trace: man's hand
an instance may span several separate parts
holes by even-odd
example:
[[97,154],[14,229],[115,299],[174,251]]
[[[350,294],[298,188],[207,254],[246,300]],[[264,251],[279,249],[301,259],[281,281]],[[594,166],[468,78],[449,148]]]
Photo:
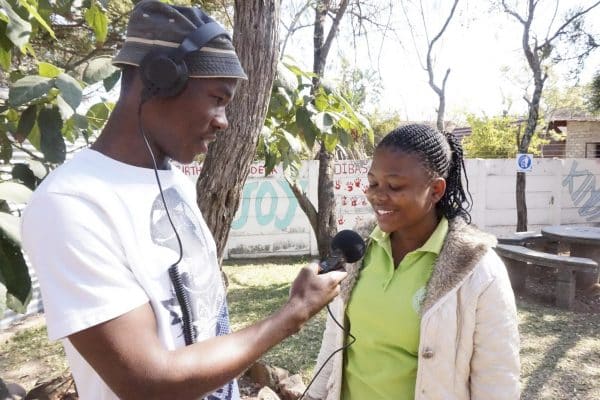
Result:
[[319,264],[315,261],[302,269],[292,284],[290,291],[290,296],[288,302],[283,308],[295,315],[294,321],[298,324],[296,330],[300,329],[302,325],[329,303],[340,293],[340,282],[347,276],[347,272],[341,270],[333,271],[319,275]]

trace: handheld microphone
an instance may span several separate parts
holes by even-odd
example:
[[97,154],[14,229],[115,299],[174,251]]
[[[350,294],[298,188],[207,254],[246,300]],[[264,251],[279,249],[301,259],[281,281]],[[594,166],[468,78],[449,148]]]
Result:
[[342,230],[333,237],[331,244],[331,251],[325,260],[320,262],[320,267],[319,274],[325,273],[342,268],[346,262],[353,263],[361,259],[364,255],[366,246],[364,241],[359,234],[351,230]]

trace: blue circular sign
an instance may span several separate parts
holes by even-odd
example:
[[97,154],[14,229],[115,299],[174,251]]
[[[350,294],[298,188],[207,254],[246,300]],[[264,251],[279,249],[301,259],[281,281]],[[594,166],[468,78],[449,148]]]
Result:
[[526,170],[530,169],[532,164],[532,160],[530,156],[527,154],[522,154],[518,157],[517,162],[518,164],[521,169]]

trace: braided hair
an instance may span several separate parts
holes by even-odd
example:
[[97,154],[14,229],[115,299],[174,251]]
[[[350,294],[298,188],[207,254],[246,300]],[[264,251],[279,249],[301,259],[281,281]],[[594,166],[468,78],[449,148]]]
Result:
[[[398,128],[387,134],[377,146],[376,150],[384,148],[410,154],[416,155],[432,178],[441,177],[446,180],[446,190],[443,196],[436,205],[437,215],[442,215],[451,220],[457,217],[462,217],[467,223],[471,222],[470,210],[472,205],[472,198],[468,190],[468,181],[464,163],[462,146],[457,138],[452,133],[443,133],[432,127],[421,124],[410,124]],[[464,190],[461,176],[463,170],[467,188]]]

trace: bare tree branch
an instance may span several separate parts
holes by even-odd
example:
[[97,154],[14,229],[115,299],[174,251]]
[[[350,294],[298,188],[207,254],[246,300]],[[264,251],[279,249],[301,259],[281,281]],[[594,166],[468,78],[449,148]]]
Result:
[[313,5],[313,0],[308,0],[300,9],[294,16],[289,28],[286,27],[287,31],[281,48],[280,55],[281,60],[285,54],[285,50],[289,39],[294,33],[300,29],[305,28],[303,27],[314,26],[311,24],[305,25],[299,26],[301,27],[296,27],[301,17],[306,11],[310,7]]
[[510,9],[505,0],[502,0],[502,4],[504,11],[518,20],[521,24],[525,25],[526,23],[525,19],[524,19],[514,10]]
[[405,6],[405,1],[401,1],[401,6],[407,22],[415,50],[418,59],[421,66],[424,70],[426,70],[426,66],[424,65],[419,51],[419,47],[418,47],[416,38],[414,33],[416,30],[413,25],[411,21],[411,18],[409,18],[407,10]]
[[342,18],[345,13],[347,6],[348,8],[349,0],[341,0],[339,7],[336,13],[336,15],[326,39],[321,49],[321,53],[324,58],[326,58],[330,49],[332,43],[337,33]]
[[[427,71],[429,79],[429,84],[438,96],[439,100],[439,104],[437,112],[437,127],[440,131],[444,130],[445,97],[445,86],[451,69],[447,69],[441,88],[435,83],[432,56],[433,47],[443,34],[447,28],[456,10],[459,0],[454,0],[451,10],[442,27],[438,33],[428,44],[428,48],[426,61]],[[423,10],[421,0],[421,11]]]
[[442,86],[442,93],[445,92],[446,83],[450,72],[451,71],[450,68],[448,68],[443,79]]
[[551,28],[555,20],[558,13],[559,4],[559,0],[555,0],[555,6],[552,18],[551,19],[549,24],[548,25],[548,29],[545,37],[547,42],[548,36],[549,38]]
[[[307,194],[303,190],[297,183],[298,182],[293,182],[286,178],[287,183],[294,194],[298,202],[300,207],[306,214],[310,222],[317,221],[318,217],[318,213],[316,209],[312,203],[308,198]],[[313,226],[314,231],[317,232],[318,230],[318,226]]]
[[220,0],[219,2],[223,10],[223,12],[226,16],[228,20],[229,26],[233,27],[234,25],[233,21],[228,11],[227,5],[225,1],[226,0]]
[[[430,84],[433,84],[433,70],[431,56],[432,51],[435,44],[438,41],[445,31],[454,14],[459,0],[454,0],[454,2],[449,15],[446,20],[443,26],[437,35],[428,43],[427,62],[427,69],[429,73]],[[422,0],[421,3],[421,12],[422,10]],[[425,20],[423,19],[425,27]]]
[[584,15],[599,5],[600,5],[600,0],[599,0],[587,8],[580,11],[576,13],[566,20],[555,32],[551,37],[546,39],[545,42],[549,44],[550,43],[558,36],[563,32],[565,28],[575,20],[580,17]]

